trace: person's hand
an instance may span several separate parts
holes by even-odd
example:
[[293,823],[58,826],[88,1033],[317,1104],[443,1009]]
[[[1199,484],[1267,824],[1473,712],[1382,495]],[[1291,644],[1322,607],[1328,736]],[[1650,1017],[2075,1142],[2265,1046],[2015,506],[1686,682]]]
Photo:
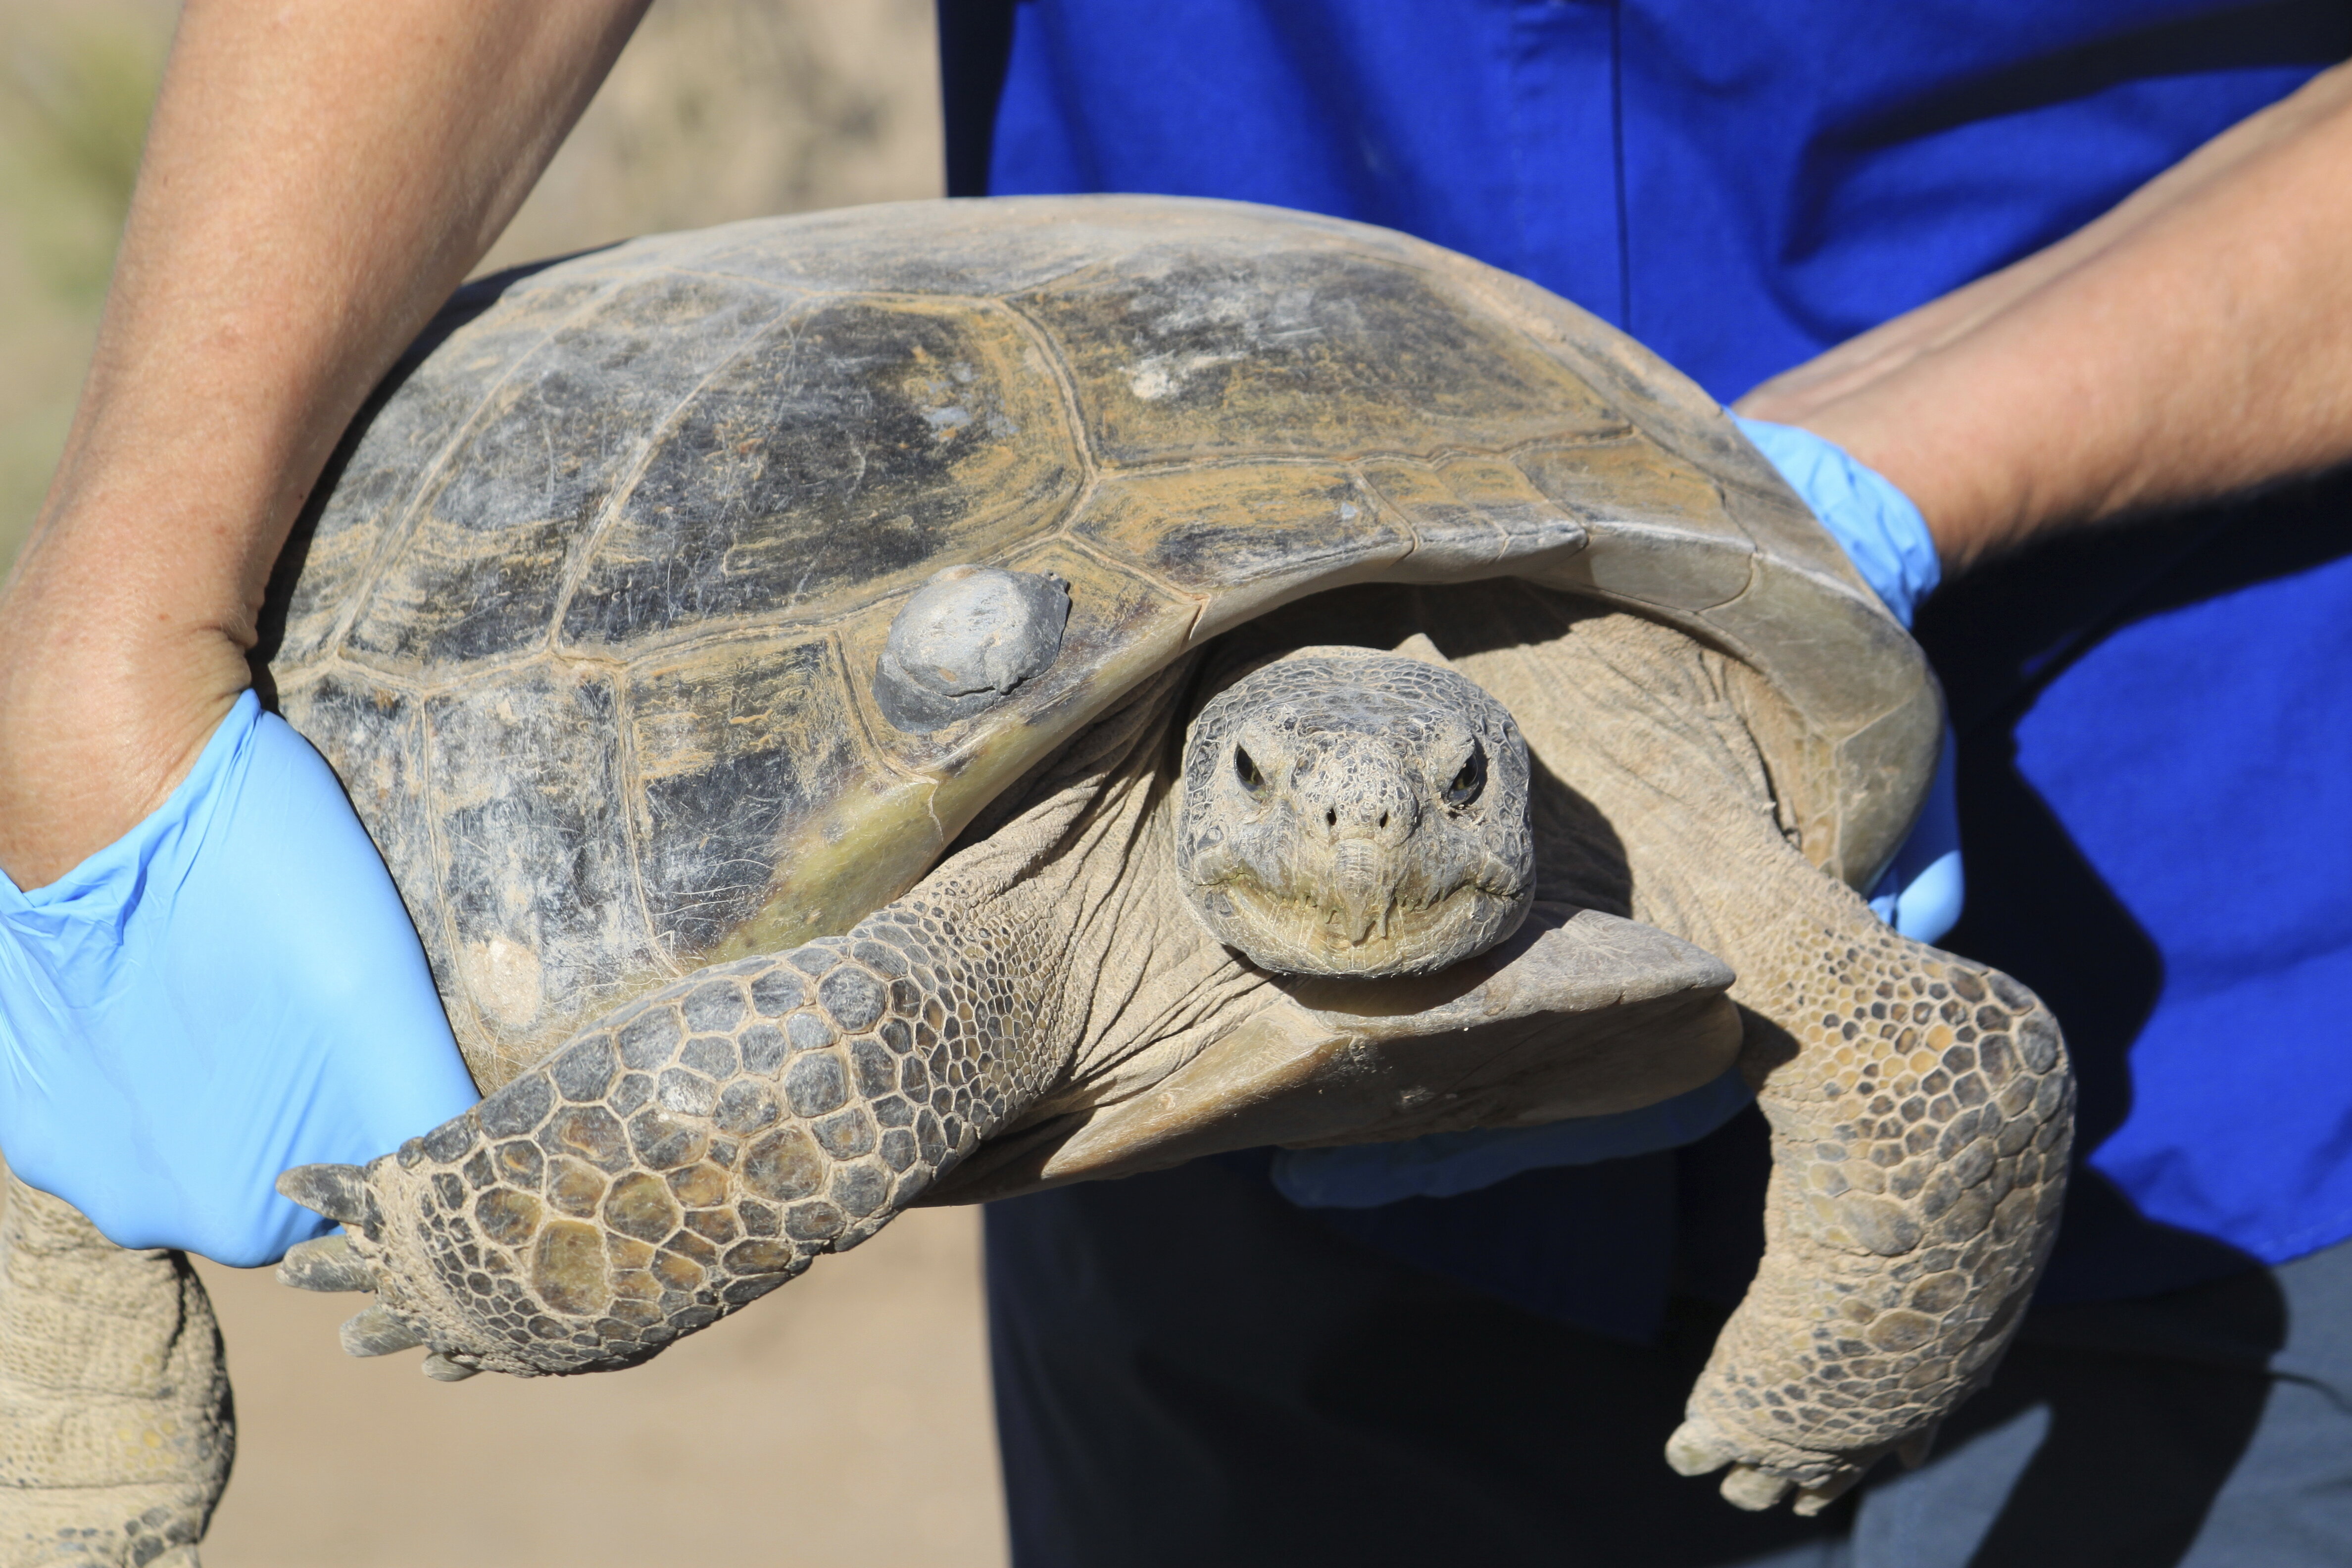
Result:
[[413,927],[383,866],[324,760],[248,690],[213,735],[186,779],[130,834],[29,894],[0,873],[0,1147],[20,1178],[79,1207],[110,1238],[125,1247],[173,1246],[240,1268],[270,1262],[328,1224],[275,1193],[277,1173],[299,1163],[363,1161],[462,1111],[478,1098],[451,1035]]
[[[1390,1143],[1279,1152],[1272,1163],[1272,1181],[1290,1201],[1309,1207],[1370,1207],[1414,1196],[1449,1196],[1485,1187],[1534,1168],[1593,1163],[1680,1146],[1714,1131],[1747,1105],[1753,1094],[1735,1068],[1703,1087],[1649,1107],[1606,1116],[1569,1119],[1539,1127],[1439,1134]],[[1894,485],[1828,440],[1806,429],[1736,417],[1743,432],[1805,500],[1887,608],[1906,627],[1942,575],[1934,542],[1918,508]],[[1873,910],[1905,936],[1933,942],[1958,921],[1963,890],[1956,808],[1954,742],[1948,728],[1934,781],[1918,822],[1873,893]]]

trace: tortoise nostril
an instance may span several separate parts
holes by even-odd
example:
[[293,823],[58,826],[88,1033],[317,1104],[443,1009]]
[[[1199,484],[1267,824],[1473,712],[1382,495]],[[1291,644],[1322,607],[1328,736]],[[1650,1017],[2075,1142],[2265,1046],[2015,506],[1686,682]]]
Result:
[[1390,824],[1390,815],[1387,811],[1383,811],[1379,819],[1378,826],[1384,830]]
[[1336,808],[1327,808],[1326,815],[1326,820],[1327,827],[1336,826],[1337,817]]

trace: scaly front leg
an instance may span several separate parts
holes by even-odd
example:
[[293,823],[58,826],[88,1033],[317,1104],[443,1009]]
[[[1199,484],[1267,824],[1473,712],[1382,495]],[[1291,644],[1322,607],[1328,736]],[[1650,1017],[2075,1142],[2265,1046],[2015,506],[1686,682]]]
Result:
[[468,1112],[367,1166],[307,1166],[280,1178],[281,1191],[351,1227],[350,1235],[302,1245],[281,1266],[287,1282],[321,1289],[377,1289],[380,1300],[344,1326],[345,1348],[363,1355],[428,1344],[428,1373],[452,1379],[487,1369],[530,1376],[626,1366],[784,1283],[823,1254],[863,1242],[1042,1090],[1063,1065],[1039,1026],[1042,979],[1012,933],[917,892],[853,929],[781,955],[706,969],[605,1018]]
[[1790,977],[1766,1010],[1790,1024],[1800,1053],[1768,1078],[1759,1097],[1773,1130],[1764,1265],[1717,1342],[1666,1454],[1676,1470],[1698,1475],[1729,1464],[1722,1493],[1743,1508],[1768,1508],[1798,1488],[1797,1512],[1812,1513],[1853,1485],[1882,1453],[1922,1458],[1938,1421],[1993,1372],[2029,1297],[2054,1232],[2068,1165],[2073,1085],[2060,1032],[2048,1008],[2011,978],[1901,937],[1881,926],[1843,889],[1826,889],[1821,904],[1845,907],[1849,919],[1787,928],[1790,950],[1772,970]]

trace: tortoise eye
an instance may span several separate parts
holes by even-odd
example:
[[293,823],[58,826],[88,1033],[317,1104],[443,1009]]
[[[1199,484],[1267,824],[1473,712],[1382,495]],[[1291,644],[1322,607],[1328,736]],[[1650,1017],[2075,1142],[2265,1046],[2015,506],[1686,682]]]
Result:
[[1487,771],[1486,757],[1481,743],[1474,742],[1472,751],[1446,789],[1445,797],[1449,804],[1458,806],[1466,806],[1475,801],[1483,791]]
[[1266,787],[1266,782],[1254,760],[1244,748],[1236,744],[1234,753],[1234,764],[1235,775],[1245,790],[1254,795],[1262,795]]

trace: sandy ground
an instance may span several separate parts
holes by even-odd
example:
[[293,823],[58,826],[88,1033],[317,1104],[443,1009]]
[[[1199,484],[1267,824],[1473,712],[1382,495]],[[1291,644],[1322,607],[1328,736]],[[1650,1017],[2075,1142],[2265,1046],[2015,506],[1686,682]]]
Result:
[[202,1268],[222,1321],[236,1391],[239,1447],[234,1478],[202,1552],[207,1568],[412,1568],[785,1565],[856,1563],[862,1568],[984,1568],[1005,1561],[980,1308],[977,1210],[913,1210],[850,1257],[824,1261],[798,1281],[636,1370],[595,1377],[525,1381],[486,1375],[452,1386],[421,1377],[418,1352],[366,1363],[341,1354],[333,1330],[362,1299],[304,1294],[278,1286],[268,1272]]

